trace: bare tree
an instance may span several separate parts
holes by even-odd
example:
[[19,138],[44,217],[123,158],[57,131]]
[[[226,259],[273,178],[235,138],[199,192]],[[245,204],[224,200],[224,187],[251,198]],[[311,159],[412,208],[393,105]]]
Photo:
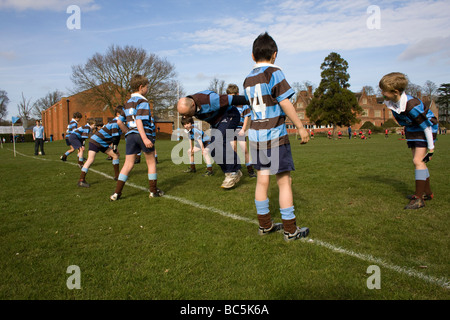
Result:
[[375,95],[375,91],[372,86],[367,85],[363,87],[363,91],[364,89],[365,91],[368,96],[373,95]]
[[24,96],[22,91],[22,99],[17,106],[18,107],[19,115],[25,128],[27,127],[28,123],[28,122],[31,118],[32,108],[33,110],[33,104],[31,103],[31,99],[27,100]]
[[421,95],[422,93],[422,87],[413,83],[409,82],[407,87],[405,91],[406,91],[406,93],[412,96],[417,97]]
[[3,120],[6,116],[8,112],[7,110],[7,106],[10,100],[9,99],[7,95],[7,92],[3,90],[0,90],[0,120]]
[[429,96],[430,101],[434,98],[436,91],[437,93],[438,86],[433,82],[429,80],[427,80],[424,85],[423,87],[424,93],[428,98]]
[[62,99],[63,93],[57,90],[54,90],[56,91],[50,92],[44,97],[37,100],[33,105],[33,115],[40,119],[42,112],[52,106],[56,103]]
[[210,83],[208,89],[209,90],[216,92],[218,94],[225,94],[226,92],[226,85],[224,80],[220,80],[216,78],[215,78],[210,81]]
[[83,91],[86,101],[93,103],[99,103],[111,109],[120,104],[125,104],[129,97],[130,91],[129,81],[134,74],[140,74],[149,78],[149,91],[146,97],[156,105],[168,105],[173,99],[176,83],[175,79],[176,75],[174,66],[165,59],[158,57],[156,54],[148,53],[143,49],[130,46],[123,47],[112,45],[108,49],[104,55],[97,53],[92,57],[83,65],[72,66],[72,74],[71,79],[75,86],[75,91],[79,92]]

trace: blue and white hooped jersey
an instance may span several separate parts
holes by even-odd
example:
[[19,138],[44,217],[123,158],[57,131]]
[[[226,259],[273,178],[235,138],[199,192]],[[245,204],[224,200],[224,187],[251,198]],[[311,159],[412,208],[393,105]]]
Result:
[[129,130],[126,134],[127,135],[131,133],[139,133],[136,124],[136,120],[142,120],[142,121],[146,135],[152,137],[154,130],[154,125],[151,114],[150,106],[146,98],[139,94],[134,93],[124,106],[124,110],[126,119],[126,124]]
[[437,119],[431,110],[423,104],[421,100],[413,97],[404,93],[403,93],[400,101],[396,104],[389,101],[385,101],[386,106],[391,110],[394,117],[399,124],[405,127],[405,136],[408,141],[426,141],[425,130],[427,127],[431,127],[431,131],[433,135],[433,140],[436,140],[438,129],[438,123]]
[[251,123],[248,135],[250,141],[257,149],[269,149],[273,147],[285,144],[289,144],[289,139],[285,123],[286,115],[279,104],[283,100],[288,99],[295,93],[286,80],[284,75],[281,69],[275,65],[264,63],[256,64],[254,68],[244,81],[244,86],[245,96],[249,102],[251,110]]
[[194,127],[188,132],[189,134],[189,138],[197,143],[199,139],[200,140],[201,140],[203,144],[208,143],[210,143],[211,138],[207,135],[201,130],[195,127]]
[[242,128],[246,117],[251,117],[251,110],[250,106],[246,105],[239,105],[241,106],[236,106],[236,107],[240,114],[240,121],[237,128]]
[[91,141],[101,146],[106,148],[110,146],[116,139],[117,141],[117,145],[120,140],[120,136],[122,135],[122,131],[118,125],[117,120],[125,122],[125,118],[122,116],[120,116],[115,118],[102,127],[98,132],[91,136]]
[[78,124],[78,122],[74,119],[72,117],[72,119],[69,123],[67,127],[66,134],[66,136],[69,136],[76,128],[77,130]]
[[74,130],[71,135],[75,135],[78,139],[83,140],[88,139],[91,131],[91,128],[88,122],[87,124]]
[[197,119],[207,122],[212,125],[216,124],[222,116],[228,109],[232,108],[231,103],[233,96],[231,95],[220,95],[210,90],[206,90],[187,97],[193,99],[197,109],[194,115]]

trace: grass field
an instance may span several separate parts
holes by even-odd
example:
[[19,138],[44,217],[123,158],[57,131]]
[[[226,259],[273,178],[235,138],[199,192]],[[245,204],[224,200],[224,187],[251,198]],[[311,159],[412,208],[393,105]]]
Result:
[[[76,185],[80,170],[75,164],[75,153],[64,163],[58,158],[67,148],[62,141],[45,144],[46,156],[34,156],[34,143],[16,144],[16,158],[11,143],[0,149],[0,214],[1,264],[0,299],[61,299],[65,300],[102,299],[211,300],[301,300],[305,299],[420,300],[449,300],[449,272],[450,136],[439,136],[435,156],[429,164],[435,199],[427,202],[425,208],[412,211],[403,210],[408,201],[405,196],[414,192],[414,169],[406,142],[393,135],[388,139],[376,134],[369,140],[330,140],[319,137],[302,147],[293,137],[291,141],[296,170],[292,174],[295,205],[298,225],[310,227],[310,238],[286,244],[281,234],[258,237],[254,197],[255,180],[244,175],[238,187],[227,191],[219,188],[224,176],[215,164],[216,175],[203,178],[204,165],[198,165],[196,174],[181,173],[187,165],[173,165],[170,152],[177,142],[162,140],[157,142],[158,158],[158,185],[168,196],[149,200],[147,189],[146,163],[136,165],[119,201],[109,202],[109,196],[115,189],[112,167],[105,154],[99,154],[87,176],[91,189],[80,189]],[[73,265],[80,267],[81,289],[69,290],[67,268]],[[270,194],[270,208],[276,222],[280,221],[277,186],[273,179]],[[367,270],[373,264],[380,268],[380,289],[368,289],[367,282],[371,274]],[[125,144],[123,140],[119,148],[124,155]]]

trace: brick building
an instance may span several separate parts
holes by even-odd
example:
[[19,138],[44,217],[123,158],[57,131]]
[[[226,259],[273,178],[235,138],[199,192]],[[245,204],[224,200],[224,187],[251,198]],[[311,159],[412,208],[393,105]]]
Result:
[[[362,114],[358,115],[359,123],[352,125],[352,130],[358,130],[364,123],[368,121],[372,123],[376,126],[382,126],[388,119],[394,119],[392,113],[383,102],[384,98],[377,98],[376,95],[368,95],[363,88],[363,91],[359,93],[355,93],[358,103],[363,110]],[[323,126],[319,127],[309,120],[306,114],[306,109],[313,97],[312,87],[308,87],[308,90],[303,90],[298,93],[296,101],[294,105],[296,109],[298,117],[299,117],[306,129],[312,129],[316,132],[322,132],[327,131],[333,127],[331,126]],[[434,100],[430,101],[429,97],[423,97],[419,94],[418,98],[422,100],[425,105],[429,105],[431,109],[436,116],[439,114]],[[296,133],[295,125],[287,118],[286,122],[288,133]],[[337,128],[344,131],[348,128]]]
[[[80,126],[100,120],[105,124],[115,117],[110,108],[100,103],[85,103],[85,94],[88,92],[82,92],[71,96],[62,98],[61,100],[42,112],[42,120],[45,130],[45,134],[49,139],[52,135],[54,140],[61,140],[65,137],[68,123],[70,122],[75,112],[80,112],[83,117],[78,124]],[[157,132],[172,134],[173,128],[173,121],[164,121],[157,118],[155,121],[155,125]],[[153,105],[150,101],[150,106],[153,115]]]

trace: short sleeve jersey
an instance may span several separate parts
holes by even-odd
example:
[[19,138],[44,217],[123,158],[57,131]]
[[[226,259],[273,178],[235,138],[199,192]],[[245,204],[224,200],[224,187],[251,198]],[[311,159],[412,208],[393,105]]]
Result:
[[102,147],[108,148],[114,139],[119,139],[122,134],[122,131],[119,126],[117,122],[118,119],[125,123],[125,118],[122,116],[120,116],[115,118],[102,127],[98,132],[91,136],[91,142]]
[[284,74],[280,68],[272,64],[258,63],[244,81],[245,96],[250,103],[251,113],[251,123],[248,136],[250,143],[259,149],[269,149],[273,147],[285,144],[289,144],[289,140],[285,123],[286,116],[279,103],[284,100],[289,98],[296,93],[290,86],[286,80]]
[[126,135],[133,133],[139,133],[136,124],[136,120],[142,120],[142,121],[146,135],[153,138],[154,125],[152,119],[151,113],[150,106],[146,98],[139,94],[134,93],[124,106],[124,110],[126,119],[126,124],[129,130]]

